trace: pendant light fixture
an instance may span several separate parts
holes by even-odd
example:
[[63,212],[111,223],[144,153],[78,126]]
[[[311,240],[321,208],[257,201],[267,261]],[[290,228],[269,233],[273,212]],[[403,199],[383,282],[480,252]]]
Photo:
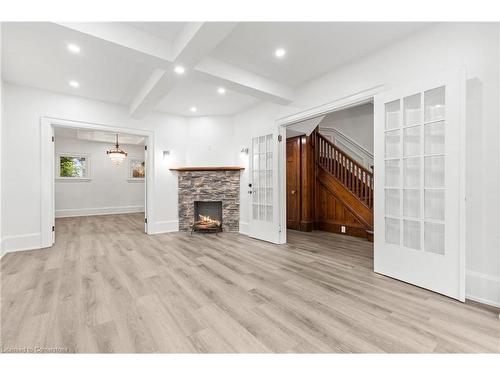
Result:
[[116,134],[116,143],[115,148],[111,149],[106,152],[107,154],[110,158],[114,166],[119,166],[127,156],[127,152],[123,151],[125,150],[120,149],[118,139],[118,134]]

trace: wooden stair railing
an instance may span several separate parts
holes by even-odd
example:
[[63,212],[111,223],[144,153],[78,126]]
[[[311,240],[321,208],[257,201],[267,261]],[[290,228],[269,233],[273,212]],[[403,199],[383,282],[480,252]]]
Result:
[[373,173],[354,160],[330,141],[315,130],[313,133],[313,143],[316,163],[320,166],[336,179],[348,190],[360,200],[364,205],[373,210],[373,184],[374,182]]

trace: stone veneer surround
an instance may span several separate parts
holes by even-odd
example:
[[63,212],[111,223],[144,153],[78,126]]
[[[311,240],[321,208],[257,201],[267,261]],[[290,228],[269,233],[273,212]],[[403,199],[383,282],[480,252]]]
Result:
[[194,221],[194,201],[222,201],[222,219],[223,231],[235,232],[239,231],[239,216],[240,170],[187,171],[182,171],[178,170],[178,195],[179,231],[189,231]]

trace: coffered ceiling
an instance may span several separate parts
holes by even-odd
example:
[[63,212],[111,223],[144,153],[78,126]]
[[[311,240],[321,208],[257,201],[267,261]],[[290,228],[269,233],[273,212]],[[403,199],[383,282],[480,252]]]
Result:
[[[127,107],[132,117],[140,118],[154,110],[185,116],[231,115],[263,101],[285,104],[293,101],[297,87],[333,69],[404,38],[430,24],[426,23],[326,23],[296,22],[281,23],[191,22],[116,22],[107,23],[4,23],[2,37],[2,67],[4,80],[12,83],[119,104]],[[284,56],[274,54],[281,48]]]

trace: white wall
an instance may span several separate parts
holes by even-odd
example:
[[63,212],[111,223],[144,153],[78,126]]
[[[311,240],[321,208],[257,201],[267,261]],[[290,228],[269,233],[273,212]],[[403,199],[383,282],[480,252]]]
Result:
[[[263,104],[235,116],[235,138],[238,143],[244,142],[248,148],[251,132],[262,134],[275,131],[275,119],[320,105],[383,84],[396,85],[447,69],[465,66],[467,70],[467,100],[466,149],[467,229],[466,236],[467,296],[479,300],[500,306],[499,213],[499,124],[499,25],[495,23],[448,23],[430,27],[400,42],[344,66],[297,89],[297,100],[289,106]],[[247,222],[249,215],[247,190],[242,188],[241,203],[241,222]],[[488,165],[488,173],[481,167]]]
[[235,165],[235,154],[228,151],[228,144],[230,144],[233,138],[233,117],[227,116],[215,116],[211,117],[196,117],[188,119],[188,128],[187,137],[189,141],[186,146],[186,166],[198,166],[202,165],[223,166],[228,166]]
[[359,145],[365,150],[372,154],[373,154],[374,142],[374,122],[373,103],[368,103],[362,105],[334,112],[325,116],[319,124],[320,128],[332,128],[337,130],[350,139]]
[[58,153],[79,153],[88,155],[90,162],[90,173],[88,181],[62,180],[55,178],[55,217],[81,216],[99,214],[138,212],[144,212],[144,181],[130,181],[128,159],[133,158],[139,158],[144,159],[144,145],[130,145],[122,144],[121,147],[127,151],[128,157],[120,166],[113,166],[106,153],[114,144],[87,141],[71,138],[55,136],[55,171],[57,171]]

